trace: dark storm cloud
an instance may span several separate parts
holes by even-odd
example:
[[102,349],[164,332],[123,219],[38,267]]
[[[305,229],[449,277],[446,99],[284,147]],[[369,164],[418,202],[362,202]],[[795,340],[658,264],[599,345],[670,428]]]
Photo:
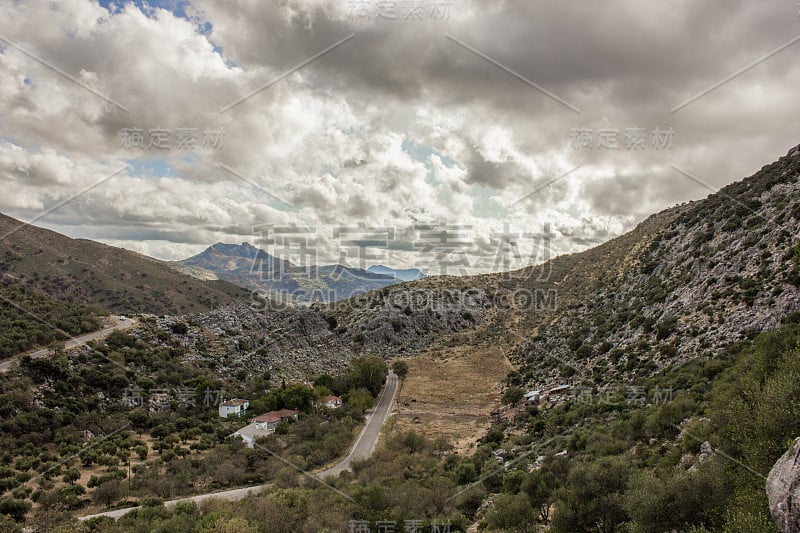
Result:
[[[761,3],[735,1],[648,3],[626,1],[592,2],[574,1],[497,2],[488,7],[478,2],[454,2],[451,21],[365,21],[348,19],[346,8],[338,11],[330,7],[304,8],[302,2],[293,3],[294,15],[288,23],[275,15],[285,3],[260,4],[241,2],[221,10],[209,6],[207,11],[223,21],[211,32],[235,61],[244,65],[267,65],[280,72],[353,32],[357,37],[315,63],[304,75],[318,86],[346,94],[353,107],[384,102],[427,103],[443,109],[471,109],[483,123],[492,121],[512,128],[520,145],[529,145],[532,151],[563,150],[572,127],[676,127],[676,142],[671,154],[661,154],[660,165],[667,166],[667,156],[679,162],[701,149],[716,150],[736,145],[739,156],[718,164],[694,159],[697,169],[718,185],[731,180],[791,145],[797,129],[784,120],[770,120],[794,105],[781,94],[766,105],[740,94],[755,84],[768,86],[790,80],[799,48],[790,48],[675,113],[669,111],[800,33],[795,6],[778,0]],[[466,163],[466,182],[500,189],[531,178],[514,164],[489,162],[475,151]],[[453,35],[578,108],[580,115],[445,37]],[[586,164],[609,159],[598,151],[573,155]],[[768,124],[777,129],[764,139],[751,140]],[[642,154],[639,166],[657,158],[652,154]],[[608,200],[601,200],[605,210],[615,211]],[[685,184],[687,195],[696,192],[694,185]]]

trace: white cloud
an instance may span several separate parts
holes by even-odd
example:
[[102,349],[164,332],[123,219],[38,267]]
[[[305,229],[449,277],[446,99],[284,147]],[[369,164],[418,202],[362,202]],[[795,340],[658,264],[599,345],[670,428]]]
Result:
[[[4,188],[0,210],[28,219],[132,162],[132,168],[47,216],[44,221],[57,229],[171,259],[217,241],[242,242],[261,224],[317,226],[325,259],[338,258],[334,226],[408,226],[425,223],[460,224],[475,227],[476,261],[490,261],[493,233],[509,224],[520,231],[540,232],[548,223],[557,236],[554,251],[572,252],[625,231],[648,213],[708,193],[670,168],[675,163],[719,186],[749,174],[797,142],[795,94],[800,74],[788,49],[677,113],[668,110],[794,36],[793,9],[774,0],[756,8],[741,1],[642,6],[627,0],[581,6],[580,14],[564,3],[455,2],[448,20],[368,20],[351,18],[351,4],[345,0],[194,1],[187,8],[191,21],[160,8],[146,14],[130,3],[113,14],[87,0],[0,2],[0,33],[40,58],[32,59],[11,46],[0,47],[0,181]],[[572,151],[569,145],[571,128],[657,127],[675,127],[675,141],[670,151]],[[218,149],[131,152],[120,145],[121,128],[223,129],[223,146]],[[446,31],[465,40],[489,56],[582,109],[578,115],[512,75],[445,38]],[[219,111],[353,32],[355,38],[225,112]],[[414,264],[414,253],[392,252],[394,267]],[[720,30],[713,35],[688,30],[705,27],[711,19]],[[580,164],[581,169],[554,184],[547,183]],[[78,79],[78,84],[53,71],[50,65]],[[156,170],[152,175],[137,170],[146,162]],[[87,86],[114,101],[97,97]],[[291,202],[283,206],[271,194]]]

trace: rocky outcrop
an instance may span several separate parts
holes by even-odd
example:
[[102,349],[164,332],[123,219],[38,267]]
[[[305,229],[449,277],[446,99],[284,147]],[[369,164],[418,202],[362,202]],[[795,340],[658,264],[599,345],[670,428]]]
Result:
[[286,377],[314,376],[324,372],[336,373],[347,367],[354,354],[350,348],[338,338],[322,315],[310,309],[301,307],[269,312],[258,312],[247,306],[238,305],[191,317],[192,322],[217,336],[226,347],[228,352],[236,354],[237,363],[247,368],[264,368],[278,372]]
[[767,479],[766,490],[771,515],[783,533],[797,533],[800,529],[800,438],[798,438],[791,447],[775,464],[771,470]]
[[475,288],[419,288],[402,286],[394,291],[377,291],[363,298],[357,298],[333,305],[348,305],[347,312],[339,314],[337,331],[352,343],[353,349],[360,352],[387,354],[408,354],[422,348],[436,337],[464,330],[474,326],[482,321],[491,303],[485,291]]

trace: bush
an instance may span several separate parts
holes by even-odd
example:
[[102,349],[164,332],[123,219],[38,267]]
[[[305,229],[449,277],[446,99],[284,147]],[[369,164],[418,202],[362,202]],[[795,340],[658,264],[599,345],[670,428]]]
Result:
[[0,501],[0,514],[7,515],[17,522],[22,522],[25,518],[25,516],[31,507],[30,503],[25,501],[11,498],[5,498]]
[[627,487],[629,472],[629,465],[619,458],[605,458],[599,461],[575,466],[571,471],[555,506],[556,511],[552,523],[554,531],[568,533],[579,531],[591,531],[599,524],[603,524],[603,531],[612,531],[627,520],[628,515],[623,504],[623,495]]
[[93,495],[92,498],[95,503],[102,506],[109,507],[125,495],[125,489],[123,483],[116,479],[106,481],[97,486]]
[[524,391],[518,387],[512,386],[506,388],[502,395],[502,403],[506,405],[516,405],[523,399],[524,395]]
[[396,374],[398,378],[403,379],[407,376],[408,372],[408,364],[404,361],[395,361],[392,365],[392,371]]
[[185,335],[188,333],[189,329],[187,324],[183,322],[177,322],[169,327],[173,333],[180,335]]
[[522,493],[514,495],[504,493],[495,497],[494,504],[491,509],[487,514],[486,523],[491,530],[512,531],[526,533],[536,530],[534,524],[537,518],[537,513],[531,506],[526,496]]
[[630,489],[625,498],[625,507],[632,520],[632,533],[660,533],[664,531],[683,530],[690,525],[712,527],[720,527],[730,491],[728,478],[718,460],[705,463],[697,473],[682,473],[666,479],[659,479],[651,474],[640,475],[632,480]]

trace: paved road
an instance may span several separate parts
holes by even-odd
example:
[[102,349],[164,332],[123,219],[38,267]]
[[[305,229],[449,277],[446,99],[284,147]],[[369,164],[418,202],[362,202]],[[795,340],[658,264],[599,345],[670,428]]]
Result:
[[[381,430],[391,410],[396,392],[398,379],[395,374],[390,371],[384,388],[373,411],[369,416],[365,425],[346,457],[335,465],[314,474],[317,478],[322,479],[329,476],[338,476],[342,471],[350,469],[351,462],[369,457],[376,447]],[[204,494],[164,502],[165,507],[172,508],[180,503],[193,502],[199,505],[204,502],[213,499],[219,499],[229,501],[238,501],[251,494],[257,494],[272,486],[272,483],[258,486],[248,487]],[[102,516],[106,516],[116,519],[139,507],[130,507],[92,515],[78,517],[81,521]]]
[[335,465],[318,473],[317,477],[338,476],[343,470],[349,470],[352,462],[369,457],[375,449],[382,427],[388,416],[392,406],[397,387],[397,376],[390,370],[385,386],[371,415],[349,453],[344,459]]
[[[111,318],[113,325],[104,328],[90,333],[69,339],[64,344],[64,349],[71,349],[85,344],[91,341],[104,338],[114,331],[130,328],[137,323],[137,320],[129,318],[122,318],[118,316],[112,316]],[[52,354],[54,351],[48,348],[43,348],[32,352],[26,353],[33,359],[41,358]],[[8,372],[19,357],[15,356],[10,359],[3,361],[0,365],[0,372]]]

